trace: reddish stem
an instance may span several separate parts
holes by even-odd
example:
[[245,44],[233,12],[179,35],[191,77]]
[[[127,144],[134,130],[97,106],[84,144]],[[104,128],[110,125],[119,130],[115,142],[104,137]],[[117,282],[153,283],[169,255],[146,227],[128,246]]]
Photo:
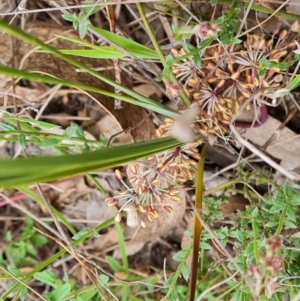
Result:
[[236,121],[235,124],[236,127],[245,128],[251,128],[258,127],[265,123],[268,117],[268,112],[267,107],[264,103],[260,108],[260,115],[259,120],[254,122],[248,122]]

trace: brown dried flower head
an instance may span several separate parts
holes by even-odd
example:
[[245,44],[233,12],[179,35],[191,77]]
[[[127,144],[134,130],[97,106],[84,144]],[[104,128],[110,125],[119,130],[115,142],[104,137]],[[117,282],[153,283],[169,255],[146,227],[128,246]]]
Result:
[[[275,87],[278,88],[283,82],[284,77],[280,70],[278,63],[285,61],[288,57],[288,54],[297,46],[295,41],[291,40],[286,30],[275,30],[272,37],[262,35],[248,35],[242,44],[231,46],[225,46],[217,43],[206,48],[198,53],[201,58],[201,68],[197,68],[193,62],[193,56],[187,57],[181,61],[176,63],[172,71],[181,85],[186,88],[191,101],[198,104],[200,108],[199,120],[203,121],[196,126],[199,132],[204,135],[219,134],[224,133],[233,116],[238,113],[242,104],[252,96],[252,102],[245,108],[250,109],[253,105],[258,108],[263,105],[269,102]],[[218,26],[208,22],[203,22],[194,28],[198,33],[198,36],[203,39],[216,34],[220,29]],[[172,50],[173,56],[177,58],[189,52],[185,47],[179,50]]]

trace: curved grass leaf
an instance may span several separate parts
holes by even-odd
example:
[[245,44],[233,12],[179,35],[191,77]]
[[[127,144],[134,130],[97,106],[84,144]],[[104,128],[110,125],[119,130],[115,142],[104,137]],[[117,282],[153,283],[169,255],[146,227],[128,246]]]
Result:
[[[2,118],[3,119],[7,121],[16,121],[14,122],[29,124],[37,127],[41,129],[49,130],[60,127],[57,125],[42,121],[33,119],[26,117],[17,116],[8,114],[9,113],[5,113]],[[32,129],[32,127],[29,128]]]
[[160,59],[157,53],[149,48],[136,42],[116,34],[98,27],[90,26],[90,28],[94,30],[107,39],[112,41],[117,45],[123,48],[132,54],[138,56],[136,55],[143,56],[151,56],[150,58]]
[[[127,51],[138,58],[151,59],[160,59],[156,52],[149,48],[136,42],[112,33],[113,42],[122,47],[125,46]],[[126,54],[112,46],[100,46],[78,39],[65,36],[57,35],[59,38],[84,46],[88,47],[97,51],[95,58],[120,58],[126,57]],[[62,50],[58,50],[64,53],[70,50]],[[100,29],[101,33],[107,31]],[[80,56],[82,53],[77,54]],[[117,57],[113,56],[120,55]],[[111,53],[111,56],[108,55]],[[89,51],[91,50],[86,50]]]
[[[21,192],[22,192],[39,204],[40,206],[44,206],[44,199],[38,194],[29,188],[21,185],[21,186],[14,187]],[[72,234],[75,234],[76,232],[76,231],[72,224],[69,222],[67,220],[61,212],[52,206],[51,207],[51,208],[56,217],[69,229]]]
[[112,47],[106,46],[102,46],[104,47],[96,50],[84,49],[61,49],[59,50],[60,52],[68,55],[84,57],[99,59],[118,59],[123,58],[126,56],[125,55],[116,49]]
[[76,155],[69,155],[49,157],[41,157],[19,158],[15,160],[5,159],[0,160],[0,188],[10,188],[19,185],[26,185],[38,182],[46,182],[67,177],[78,174],[84,173],[95,170],[101,170],[119,165],[164,151],[183,144],[172,137],[165,137],[148,141],[119,146]]
[[[137,105],[143,106],[148,103],[148,108],[156,112],[155,108],[160,107],[169,112],[168,116],[172,118],[178,116],[177,112],[167,107],[160,104],[149,98],[144,96],[125,86],[116,82],[73,58],[62,53],[53,47],[32,36],[24,31],[15,26],[7,24],[4,20],[0,20],[0,29],[4,30],[12,35],[36,46],[40,46],[42,50],[46,51],[60,58],[76,67],[81,69],[110,85],[124,93],[136,99]],[[92,88],[94,92],[104,94],[104,91],[100,92],[101,88],[96,92],[97,88],[81,84],[77,84],[77,85],[70,81],[62,80],[57,80],[60,82],[54,82],[57,83],[63,84],[67,82],[72,83],[71,86],[76,87],[80,85],[82,89],[85,89],[84,86],[88,87],[87,91],[91,91]],[[23,76],[17,73],[17,69],[7,67],[2,65],[0,71],[2,73],[13,76],[15,75],[10,71],[15,70],[16,72],[15,76]],[[126,101],[130,100],[130,98],[126,97],[117,95],[116,98]],[[46,79],[45,75],[39,74],[41,82],[41,79]],[[50,83],[48,79],[47,83]],[[52,81],[53,83],[54,77]]]
[[21,77],[22,79],[33,80],[50,84],[61,84],[65,86],[72,87],[83,90],[109,96],[115,98],[117,98],[132,104],[137,105],[158,113],[162,114],[171,118],[175,118],[180,115],[175,111],[153,100],[149,99],[145,102],[126,96],[117,94],[91,86],[84,84],[68,80],[56,78],[48,75],[34,72],[30,72],[26,70],[19,70],[19,69],[6,66],[0,64],[0,73],[10,76],[15,77]]
[[[122,52],[115,48],[110,46],[99,46],[97,50],[83,49],[60,49],[59,51],[62,53],[70,55],[99,59],[118,59],[126,57],[126,54],[123,54]],[[131,52],[133,55],[140,59],[158,59],[156,54],[155,56],[155,54],[151,56],[149,55],[138,53]]]

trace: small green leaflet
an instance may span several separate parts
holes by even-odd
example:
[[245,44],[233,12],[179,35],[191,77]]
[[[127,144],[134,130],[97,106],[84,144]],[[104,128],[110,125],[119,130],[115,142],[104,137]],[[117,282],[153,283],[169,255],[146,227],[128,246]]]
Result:
[[65,283],[56,289],[52,291],[47,294],[46,293],[47,298],[51,301],[63,301],[65,297],[71,290],[71,285],[69,283]]
[[77,240],[86,235],[90,230],[91,229],[83,229],[81,230],[72,237],[73,240]]

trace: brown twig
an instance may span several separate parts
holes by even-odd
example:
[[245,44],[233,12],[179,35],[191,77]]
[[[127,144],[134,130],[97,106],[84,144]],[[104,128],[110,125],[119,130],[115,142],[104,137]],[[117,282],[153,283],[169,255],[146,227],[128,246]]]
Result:
[[274,132],[272,135],[265,143],[262,147],[262,149],[266,149],[270,144],[275,137],[277,134],[278,136],[278,132],[282,130],[286,125],[294,116],[298,110],[298,108],[296,108],[292,110],[286,118]]

